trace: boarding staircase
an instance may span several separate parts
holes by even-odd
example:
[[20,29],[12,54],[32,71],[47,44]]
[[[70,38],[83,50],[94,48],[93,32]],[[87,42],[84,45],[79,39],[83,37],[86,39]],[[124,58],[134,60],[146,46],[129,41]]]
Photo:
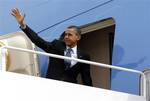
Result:
[[[36,51],[35,50],[34,46],[29,48],[29,46],[33,46],[31,45],[24,45],[28,48],[23,48],[21,44],[20,46],[22,47],[14,47],[12,44],[11,46],[7,43],[12,39],[6,40],[6,35],[5,38],[0,38],[1,42],[6,44],[1,45],[0,50],[0,82],[1,80],[0,87],[0,98],[4,101],[25,101],[29,100],[40,101],[71,101],[102,101],[150,101],[150,85],[149,81],[150,77],[150,71],[148,70],[147,70],[143,72],[131,69],[115,66],[89,61],[78,59],[52,54]],[[23,57],[18,59],[23,59],[24,61],[24,57],[32,60],[31,58],[37,60],[37,54],[44,55],[56,58],[63,59],[73,60],[79,62],[102,67],[115,69],[138,74],[141,75],[141,88],[140,86],[141,95],[136,95],[120,92],[98,88],[81,85],[66,82],[54,80],[47,79],[39,77],[39,71],[36,67],[38,66],[38,63],[34,61],[28,61],[28,64],[30,64],[30,68],[28,68],[24,67],[20,69],[20,64],[15,61],[19,66],[15,64],[13,64],[17,67],[11,67],[10,62],[11,62],[13,54],[12,53],[16,54],[15,57],[18,56],[19,53],[23,55]],[[22,35],[18,37],[20,38],[24,37],[22,33],[23,32],[16,32],[22,34],[17,34],[17,36]],[[8,68],[8,64],[10,68],[14,68],[12,69]],[[7,39],[10,38],[7,35]],[[20,42],[24,40],[20,39]],[[13,44],[17,44],[19,43],[15,43]],[[24,74],[28,74],[28,75],[24,75]]]

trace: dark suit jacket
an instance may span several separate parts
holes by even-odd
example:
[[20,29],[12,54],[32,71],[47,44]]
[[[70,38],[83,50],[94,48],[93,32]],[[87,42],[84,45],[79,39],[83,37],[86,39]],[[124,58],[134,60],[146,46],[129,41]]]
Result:
[[[46,77],[52,79],[65,81],[75,83],[77,83],[77,76],[80,72],[81,75],[83,84],[87,85],[92,86],[92,82],[90,74],[90,65],[86,64],[80,63],[75,64],[74,66],[67,70],[65,70],[65,66],[64,61],[63,59],[52,58],[52,56],[49,60],[49,64],[47,73]],[[64,51],[66,48],[66,46],[64,42],[60,40],[55,40],[51,42],[48,42],[39,37],[34,31],[27,26],[26,27],[25,29],[22,29],[30,39],[33,43],[35,43],[38,47],[42,48],[45,52],[50,53],[61,55],[63,56],[64,55]],[[89,55],[85,54],[85,53],[78,49],[77,50],[77,55],[79,59],[90,60],[90,59]]]

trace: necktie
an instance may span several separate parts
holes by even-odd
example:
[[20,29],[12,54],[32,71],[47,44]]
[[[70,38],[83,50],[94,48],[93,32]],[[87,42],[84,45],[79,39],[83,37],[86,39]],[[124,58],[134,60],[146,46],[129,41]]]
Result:
[[[71,60],[65,60],[66,69],[70,68],[71,64]],[[71,57],[71,53],[72,49],[70,48],[68,48],[66,52],[66,55],[64,56]]]

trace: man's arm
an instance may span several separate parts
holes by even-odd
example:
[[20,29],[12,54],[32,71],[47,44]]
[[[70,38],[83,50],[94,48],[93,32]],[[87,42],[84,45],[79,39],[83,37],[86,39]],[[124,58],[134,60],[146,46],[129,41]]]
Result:
[[51,52],[54,48],[55,50],[55,44],[59,41],[55,40],[51,42],[46,41],[40,37],[39,37],[37,33],[32,30],[31,28],[26,25],[25,27],[27,28],[23,29],[25,28],[21,28],[23,32],[27,35],[34,44],[45,51],[46,52]]
[[11,14],[13,15],[20,26],[20,27],[25,34],[30,38],[30,40],[40,48],[42,48],[44,51],[49,52],[50,52],[50,50],[54,48],[54,45],[53,45],[55,42],[56,41],[52,42],[48,42],[44,40],[40,37],[38,36],[36,32],[35,32],[30,28],[27,26],[24,19],[25,19],[25,14],[22,15],[20,11],[18,10],[20,9],[15,8],[13,9],[12,10]]

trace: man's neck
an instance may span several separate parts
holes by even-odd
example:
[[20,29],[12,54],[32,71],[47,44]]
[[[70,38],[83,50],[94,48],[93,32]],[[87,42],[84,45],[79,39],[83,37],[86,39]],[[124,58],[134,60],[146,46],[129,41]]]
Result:
[[78,46],[76,45],[74,46],[65,46],[68,48],[74,48]]
[[78,44],[69,46],[66,47],[73,48],[77,46],[77,45]]

